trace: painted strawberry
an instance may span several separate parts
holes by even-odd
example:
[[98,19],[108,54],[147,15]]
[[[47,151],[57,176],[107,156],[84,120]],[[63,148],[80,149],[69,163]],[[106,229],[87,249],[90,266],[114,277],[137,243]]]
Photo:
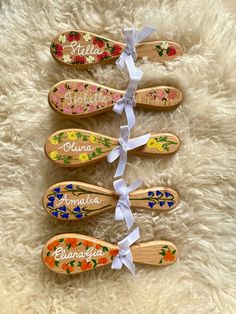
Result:
[[118,44],[114,44],[111,50],[111,54],[114,56],[120,55],[122,49]]
[[84,64],[86,60],[84,56],[75,56],[73,60],[73,64],[74,63]]
[[62,45],[58,44],[56,44],[54,49],[55,55],[55,56],[60,57],[63,55],[63,49]]
[[98,55],[97,54],[97,59],[100,60],[108,59],[109,57],[109,53],[106,51],[104,51],[104,52]]
[[176,49],[174,47],[170,46],[169,48],[168,46],[166,53],[168,56],[172,56],[176,54]]
[[99,258],[98,261],[99,264],[106,264],[108,261],[109,260],[105,257],[101,258]]
[[102,39],[98,37],[94,37],[93,40],[93,44],[98,46],[100,48],[104,47],[105,43]]

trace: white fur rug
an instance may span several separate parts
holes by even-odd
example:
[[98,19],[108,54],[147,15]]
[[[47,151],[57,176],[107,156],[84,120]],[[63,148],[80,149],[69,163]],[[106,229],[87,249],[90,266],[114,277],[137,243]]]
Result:
[[[235,19],[227,13],[220,0],[165,0],[109,0],[51,1],[41,0],[1,0],[0,66],[1,72],[1,145],[0,149],[1,169],[0,280],[0,313],[40,314],[53,313],[101,314],[136,313],[140,314],[235,313],[236,267],[235,155],[236,151],[236,30]],[[180,254],[179,260],[170,267],[162,268],[138,265],[135,279],[124,267],[121,271],[111,270],[108,266],[73,277],[60,276],[51,272],[42,264],[40,255],[42,246],[52,235],[70,231],[90,235],[114,243],[127,234],[125,223],[113,222],[113,212],[106,213],[71,226],[52,221],[42,210],[41,197],[48,186],[62,180],[79,180],[110,188],[115,167],[110,167],[105,161],[90,168],[64,169],[55,166],[44,155],[43,147],[46,136],[61,128],[78,127],[92,130],[113,136],[118,136],[121,120],[113,113],[77,121],[70,121],[51,110],[47,102],[47,94],[50,87],[60,80],[72,78],[86,79],[116,88],[126,88],[129,74],[120,72],[114,65],[98,66],[86,71],[81,71],[64,67],[54,61],[50,55],[49,48],[51,39],[59,32],[76,28],[93,32],[122,41],[122,28],[134,26],[140,28],[147,24],[156,27],[157,31],[151,39],[172,39],[182,45],[186,53],[178,61],[162,65],[146,61],[138,62],[144,73],[140,88],[168,84],[180,88],[184,94],[184,101],[175,111],[162,113],[136,109],[137,124],[133,132],[134,137],[149,132],[174,132],[181,138],[182,145],[178,153],[170,158],[130,157],[125,177],[129,183],[139,176],[143,178],[143,188],[158,185],[168,185],[178,190],[181,197],[180,205],[168,214],[138,210],[134,212],[135,219],[141,230],[141,241],[164,239],[174,242],[178,246]]]

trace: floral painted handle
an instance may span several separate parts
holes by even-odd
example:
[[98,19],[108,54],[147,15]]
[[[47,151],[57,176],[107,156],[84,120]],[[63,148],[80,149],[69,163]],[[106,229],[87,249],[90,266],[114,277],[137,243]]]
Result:
[[[45,210],[50,216],[63,221],[77,221],[87,217],[95,215],[108,210],[114,209],[117,203],[119,196],[114,192],[110,190],[93,185],[75,181],[59,182],[48,188],[43,197],[43,206]],[[132,207],[136,207],[144,209],[148,209],[165,211],[170,210],[176,207],[179,201],[178,193],[174,190],[168,187],[155,187],[147,189],[140,190],[130,193],[129,197]]]
[[[90,65],[94,64],[111,62],[116,60],[121,54],[125,47],[124,43],[117,42],[97,35],[92,33],[76,30],[72,30],[57,35],[52,42],[50,47],[51,53],[55,60],[66,65],[75,66],[81,68],[85,68]],[[168,41],[156,41],[152,42],[148,42],[139,44],[136,47],[138,57],[147,57],[155,61],[170,61],[177,57],[182,55],[183,51],[180,45],[176,43]]]
[[[81,118],[94,115],[105,112],[112,109],[115,103],[124,95],[125,91],[113,89],[102,85],[96,84],[81,80],[65,80],[54,85],[50,90],[48,96],[49,105],[58,112],[65,115],[74,116]],[[143,107],[148,109],[167,110],[175,108],[183,100],[182,92],[175,87],[163,86],[157,86],[151,88],[141,89],[137,91],[135,95],[137,106]]]
[[[47,139],[44,149],[46,154],[52,161],[61,166],[66,167],[76,167],[98,161],[105,158],[112,149],[118,146],[118,139],[113,138],[89,131],[78,129],[64,129],[66,130],[61,130],[54,133]],[[158,134],[152,134],[146,145],[129,152],[144,155],[165,155],[173,153],[177,151],[180,145],[180,142],[177,136],[169,133],[162,133]]]
[[[90,237],[78,234],[70,233],[66,233],[55,236],[46,242],[42,250],[42,259],[44,264],[52,271],[61,274],[76,274],[112,263],[113,259],[119,253],[118,246]],[[167,241],[154,241],[131,245],[131,251],[134,262],[158,266],[166,266],[172,264],[177,259],[178,253],[176,246],[172,243]]]

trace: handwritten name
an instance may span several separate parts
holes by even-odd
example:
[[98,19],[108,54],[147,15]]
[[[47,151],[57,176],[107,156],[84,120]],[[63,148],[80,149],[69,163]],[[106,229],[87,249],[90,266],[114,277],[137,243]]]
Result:
[[97,48],[96,49],[94,45],[88,45],[85,47],[81,45],[81,44],[76,41],[72,41],[70,45],[66,45],[63,47],[67,47],[71,48],[71,54],[76,54],[85,56],[86,55],[97,55],[102,53],[102,51]]
[[63,194],[65,195],[59,201],[57,206],[66,205],[66,206],[70,205],[74,206],[79,205],[77,206],[87,205],[96,204],[100,204],[101,202],[98,197],[96,197],[92,198],[88,193],[86,197],[87,198],[77,199],[69,199],[67,198],[67,194]]
[[75,96],[73,92],[74,91],[70,91],[65,94],[65,101],[68,105],[77,104],[83,104],[87,105],[92,103],[101,102],[106,102],[107,100],[106,96],[102,95],[101,93],[97,93],[91,96],[90,96],[86,94],[85,93],[84,97]]
[[65,153],[66,152],[70,152],[68,151],[77,152],[81,152],[92,151],[94,149],[91,145],[87,145],[77,146],[75,142],[68,142],[64,143],[61,147],[60,145],[59,149],[63,149]]
[[102,250],[98,250],[92,247],[88,248],[86,251],[78,252],[71,252],[67,253],[66,250],[61,247],[58,247],[52,254],[52,256],[55,256],[55,260],[60,261],[58,260],[71,259],[75,259],[73,258],[80,259],[86,259],[87,262],[90,262],[92,258],[93,257],[104,256],[105,254]]

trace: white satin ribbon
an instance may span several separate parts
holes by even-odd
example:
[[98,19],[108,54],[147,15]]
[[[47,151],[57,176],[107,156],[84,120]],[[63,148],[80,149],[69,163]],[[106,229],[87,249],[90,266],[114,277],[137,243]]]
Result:
[[117,159],[119,157],[120,157],[117,169],[115,174],[114,177],[122,176],[124,172],[126,166],[127,160],[127,152],[135,148],[142,146],[146,144],[150,136],[150,133],[145,135],[130,139],[129,140],[130,131],[129,133],[129,128],[126,124],[126,126],[121,126],[120,128],[121,132],[120,134],[119,143],[120,145],[114,148],[107,156],[107,160],[110,164],[111,163]]
[[141,178],[135,181],[130,185],[128,187],[124,179],[120,179],[113,182],[113,185],[116,192],[119,196],[119,199],[116,206],[115,213],[115,220],[125,220],[127,225],[128,229],[130,229],[134,222],[134,220],[131,209],[131,204],[129,198],[129,194],[137,189],[142,183]]
[[133,108],[136,106],[135,97],[135,92],[137,89],[140,80],[141,80],[143,73],[139,68],[133,78],[134,79],[130,79],[129,84],[125,93],[123,97],[114,105],[113,110],[115,112],[121,115],[125,110],[125,112],[129,129],[130,130],[132,129],[135,124],[135,117]]
[[131,233],[118,243],[119,250],[118,254],[113,260],[111,268],[120,270],[121,269],[123,264],[131,271],[134,276],[135,272],[135,266],[133,262],[132,252],[131,254],[130,246],[140,238],[139,228],[138,227],[131,232]]

